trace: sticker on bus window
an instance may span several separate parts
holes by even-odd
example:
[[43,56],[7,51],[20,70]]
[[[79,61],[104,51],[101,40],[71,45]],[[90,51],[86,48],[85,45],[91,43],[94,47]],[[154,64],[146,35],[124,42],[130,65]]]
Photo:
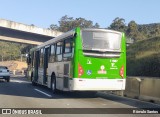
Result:
[[105,67],[103,64],[100,68],[100,70],[98,70],[98,74],[107,74],[107,70],[106,72]]

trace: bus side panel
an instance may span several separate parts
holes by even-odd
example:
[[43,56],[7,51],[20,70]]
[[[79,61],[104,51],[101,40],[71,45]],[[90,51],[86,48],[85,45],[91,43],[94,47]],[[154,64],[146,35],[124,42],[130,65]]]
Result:
[[68,90],[69,86],[68,88],[69,84],[69,73],[68,75],[69,70],[70,62],[57,62],[55,63],[49,63],[48,66],[48,71],[47,69],[48,75],[48,86],[50,89],[51,83],[51,76],[53,72],[56,76],[56,88],[59,90]]
[[69,69],[70,64],[68,63],[64,63],[64,71],[63,69],[64,73],[64,78],[63,87],[65,88],[69,88],[69,73],[70,67]]
[[124,66],[124,78],[126,78],[126,66],[127,68],[126,63],[126,40],[125,35],[126,34],[122,33],[122,46],[121,44],[123,53],[122,57]]
[[47,83],[49,88],[51,88],[51,80],[52,74],[55,74],[57,78],[58,73],[57,75],[57,63],[48,63],[48,70],[47,68],[48,76],[48,83]]
[[81,39],[80,36],[81,38],[80,28],[76,28],[76,33],[75,42],[74,46],[75,44],[74,49],[74,54],[72,64],[73,62],[72,66],[73,64],[73,78],[77,78],[78,76],[78,64],[79,58],[78,60],[79,52],[79,48],[83,48],[81,47],[82,45]]
[[55,67],[56,69],[56,88],[60,90],[63,90],[63,80],[64,70],[63,72],[64,67],[64,63],[62,62],[57,62]]
[[44,69],[39,67],[38,70],[38,82],[39,84],[43,84],[43,79],[44,73]]

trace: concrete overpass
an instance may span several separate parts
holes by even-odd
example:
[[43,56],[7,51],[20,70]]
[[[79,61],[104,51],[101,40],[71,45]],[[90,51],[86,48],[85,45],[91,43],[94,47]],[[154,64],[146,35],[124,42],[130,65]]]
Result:
[[0,19],[0,40],[5,41],[21,43],[36,45],[38,45],[46,41],[50,40],[50,39],[58,36],[62,34],[62,32],[54,31],[47,29],[40,28],[35,26],[23,24],[7,20],[3,19]]

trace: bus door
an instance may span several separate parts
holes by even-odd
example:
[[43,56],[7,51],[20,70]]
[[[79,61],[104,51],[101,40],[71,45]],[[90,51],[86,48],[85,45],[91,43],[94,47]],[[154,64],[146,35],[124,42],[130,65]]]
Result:
[[39,50],[39,60],[38,73],[38,82],[39,84],[43,84],[44,74],[44,50],[46,49],[42,48],[40,49]]
[[47,84],[48,78],[47,70],[48,66],[49,52],[49,47],[48,47],[44,49],[44,66],[43,64],[44,70],[43,68],[44,72],[43,70],[44,74],[43,79],[43,84]]
[[37,51],[35,52],[35,56],[34,59],[35,57],[34,63],[34,67],[35,65],[34,70],[34,81],[37,82],[38,78],[38,73],[39,59],[39,51]]

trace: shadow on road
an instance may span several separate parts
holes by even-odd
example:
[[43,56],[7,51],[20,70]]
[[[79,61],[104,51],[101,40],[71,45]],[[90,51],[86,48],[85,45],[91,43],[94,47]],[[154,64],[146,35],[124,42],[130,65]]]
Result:
[[[33,86],[30,82],[29,83],[25,77],[18,76],[20,77],[12,77],[10,82],[5,82],[7,81],[0,80],[0,95],[5,95],[18,96],[29,97],[38,98],[55,99],[72,98],[94,98],[96,97],[95,92],[64,92],[58,91],[58,93],[54,94],[52,93],[51,89],[48,88],[44,86],[39,85],[35,86]],[[53,97],[47,97],[47,96],[36,91],[34,90],[37,89],[46,93],[52,96]]]

